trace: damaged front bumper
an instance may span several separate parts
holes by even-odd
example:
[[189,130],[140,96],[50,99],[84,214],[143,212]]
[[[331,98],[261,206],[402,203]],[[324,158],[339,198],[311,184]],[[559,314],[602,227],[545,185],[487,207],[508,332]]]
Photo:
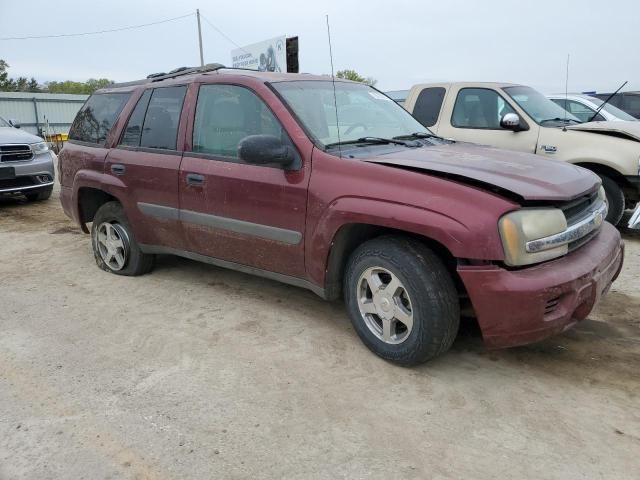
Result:
[[486,345],[491,348],[502,348],[532,343],[562,332],[587,317],[599,300],[608,290],[622,268],[624,248],[619,232],[610,224],[604,223],[599,234],[585,245],[561,258],[528,268],[510,270],[496,266],[459,266],[458,271],[470,297]]

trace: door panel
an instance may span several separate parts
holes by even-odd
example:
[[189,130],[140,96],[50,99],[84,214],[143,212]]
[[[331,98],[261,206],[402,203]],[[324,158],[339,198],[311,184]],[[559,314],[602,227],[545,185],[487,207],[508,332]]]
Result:
[[[238,85],[208,84],[199,87],[193,125],[192,144],[193,152],[185,152],[180,171],[180,186],[181,216],[190,251],[232,262],[297,277],[304,277],[304,231],[306,215],[307,189],[309,178],[309,165],[305,162],[300,170],[290,171],[274,166],[248,164],[237,157],[238,144],[248,135],[273,135],[295,148],[288,135],[265,102],[252,90]],[[198,175],[202,177],[200,182],[187,181]]]
[[[304,276],[304,259],[303,238],[306,210],[307,176],[305,171],[295,172],[285,172],[280,169],[193,157],[185,154],[180,173],[181,205],[181,215],[190,251],[253,267],[299,277]],[[203,185],[190,185],[187,181],[187,175],[198,174],[204,177]]]
[[187,86],[173,86],[149,89],[142,93],[124,128],[119,142],[120,146],[110,150],[105,165],[105,173],[114,177],[114,183],[123,183],[126,194],[126,211],[139,243],[181,249],[185,247],[185,239],[179,217],[179,195],[178,184],[180,163],[182,158],[182,142],[178,140],[180,129],[182,108]]
[[[456,91],[450,91],[448,95],[454,95],[455,101],[449,102],[442,112],[443,117],[439,125],[438,134],[446,138],[511,150],[535,153],[539,134],[539,126],[531,120],[525,118],[511,102],[493,89],[483,88],[463,88]],[[500,119],[506,113],[516,113],[520,116],[521,122],[525,122],[530,129],[526,131],[514,132],[500,127],[499,123]]]
[[[126,148],[121,147],[110,150],[105,163],[105,174],[114,176],[117,181],[124,183],[126,193],[125,208],[138,242],[151,245],[160,245],[175,248],[183,248],[185,242],[178,216],[179,201],[178,192],[178,181],[181,153],[177,152],[160,152],[145,151],[138,148]],[[124,172],[118,172],[118,167],[124,167]]]

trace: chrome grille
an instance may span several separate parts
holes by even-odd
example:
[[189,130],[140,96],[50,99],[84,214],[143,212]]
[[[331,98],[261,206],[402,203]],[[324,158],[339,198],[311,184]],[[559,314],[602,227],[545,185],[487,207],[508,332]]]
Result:
[[560,207],[565,215],[568,225],[575,223],[581,219],[591,210],[593,206],[598,200],[598,195],[596,191],[590,195],[581,197],[575,200],[568,202]]
[[565,231],[542,238],[533,240],[526,242],[525,248],[528,253],[543,251],[558,247],[566,244],[569,252],[578,248],[586,243],[597,234],[607,214],[607,206],[596,194],[588,195],[559,206],[564,213],[567,221],[567,227]]
[[0,145],[0,162],[10,162],[27,161],[32,159],[33,153],[29,145],[25,144],[10,144],[8,145]]

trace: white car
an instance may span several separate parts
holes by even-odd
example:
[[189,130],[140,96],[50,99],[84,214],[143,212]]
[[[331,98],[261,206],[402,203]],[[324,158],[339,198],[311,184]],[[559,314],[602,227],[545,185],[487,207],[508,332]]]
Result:
[[566,110],[582,122],[597,121],[639,121],[636,118],[610,104],[606,104],[598,113],[595,118],[591,119],[603,103],[603,100],[583,94],[570,94],[565,97],[564,93],[555,95],[548,95],[548,98]]

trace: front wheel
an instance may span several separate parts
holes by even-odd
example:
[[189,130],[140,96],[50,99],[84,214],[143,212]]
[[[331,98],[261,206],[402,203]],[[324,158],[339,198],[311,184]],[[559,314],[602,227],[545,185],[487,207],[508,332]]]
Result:
[[602,181],[602,185],[604,189],[608,205],[608,211],[606,221],[614,225],[618,224],[622,218],[625,208],[625,200],[624,193],[618,184],[612,179],[604,175],[599,175]]
[[115,201],[106,203],[99,208],[95,215],[91,229],[92,245],[96,264],[105,271],[119,275],[134,276],[145,274],[152,270],[154,263],[154,256],[142,252],[137,243],[123,208],[120,203]]
[[452,344],[458,331],[460,315],[458,296],[452,277],[440,259],[428,247],[416,240],[402,237],[388,236],[366,242],[355,251],[348,262],[344,280],[344,296],[350,318],[357,333],[368,348],[381,357],[400,364],[411,365],[424,362],[448,350]]

